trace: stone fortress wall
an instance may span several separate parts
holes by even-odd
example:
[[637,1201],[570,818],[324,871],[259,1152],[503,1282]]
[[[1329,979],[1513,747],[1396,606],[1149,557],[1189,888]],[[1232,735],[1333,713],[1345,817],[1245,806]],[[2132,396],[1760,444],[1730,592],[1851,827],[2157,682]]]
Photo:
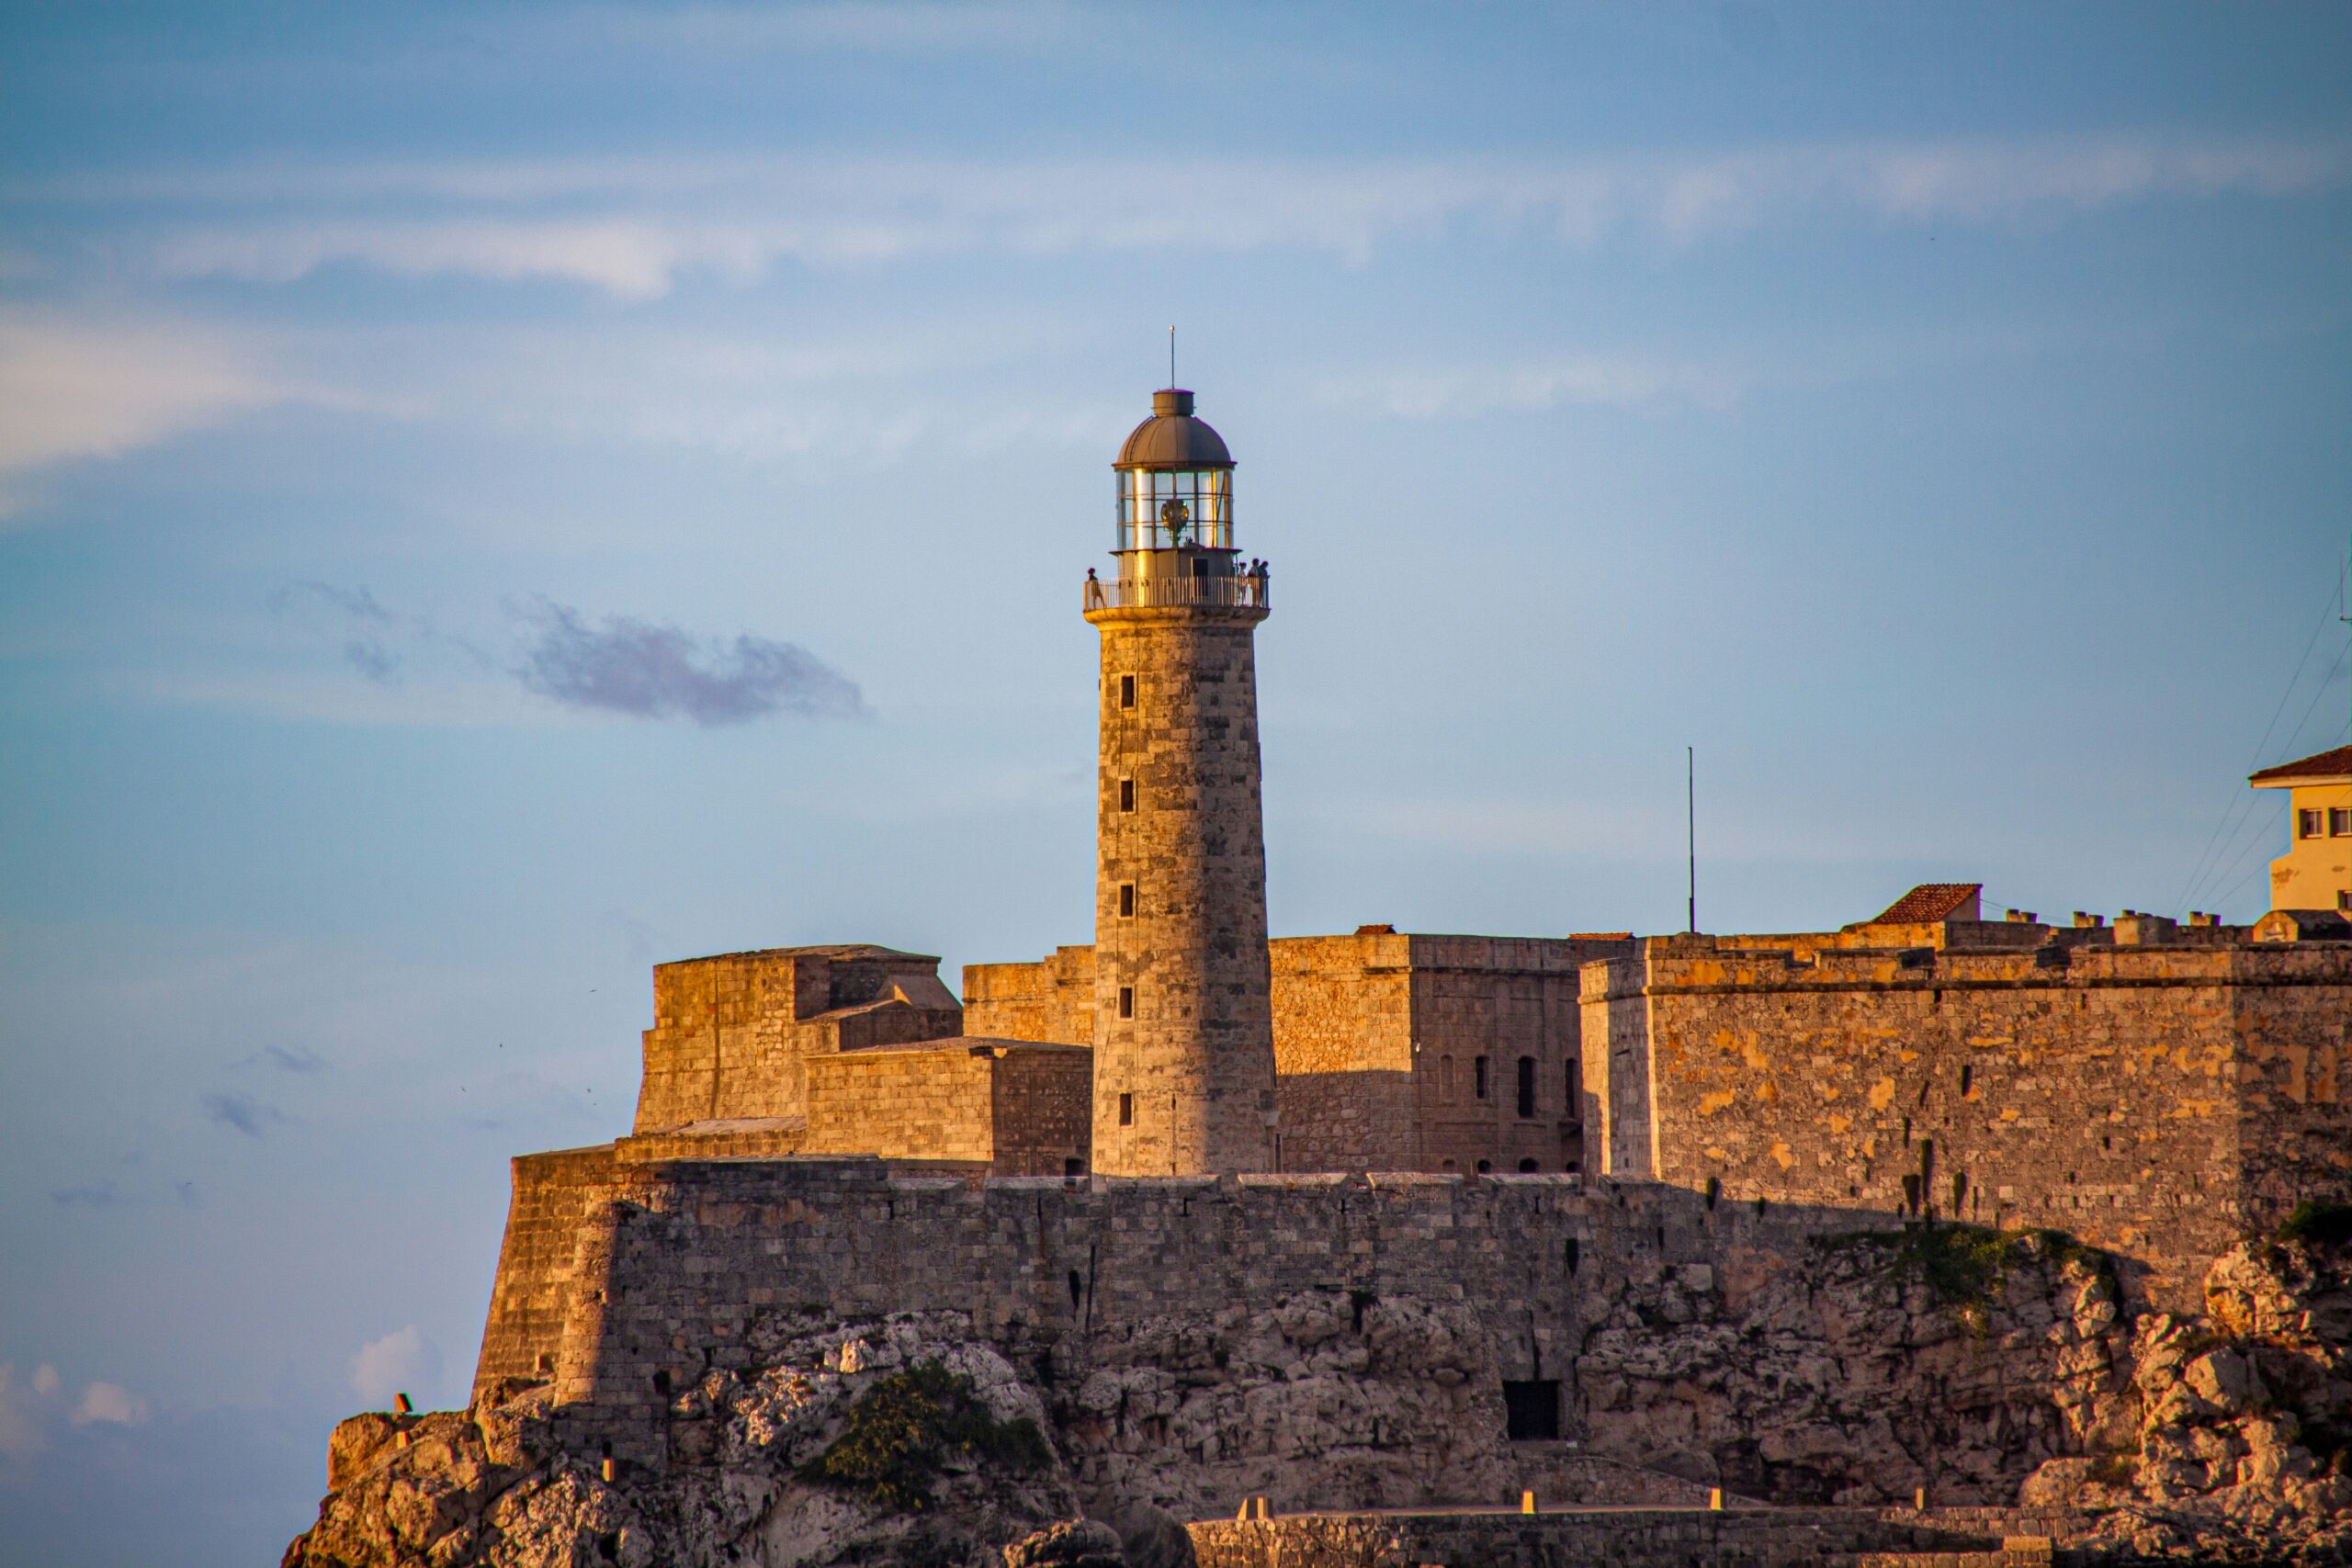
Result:
[[1087,1168],[1091,1110],[1091,1054],[1083,1047],[968,1038],[912,1047],[882,1047],[809,1059],[807,1150],[866,1153],[891,1159],[952,1160],[1003,1176],[1066,1176]]
[[2062,1229],[2124,1258],[2129,1292],[2142,1300],[2192,1305],[2206,1265],[2241,1235],[2275,1225],[2301,1199],[2352,1197],[2352,951],[2340,944],[2251,943],[2227,929],[2182,930],[2133,919],[2119,928],[1976,922],[1768,937],[1665,937],[1582,972],[1595,1169],[1746,1201],[1758,1198],[1890,1216]]
[[804,1062],[838,1052],[937,1039],[961,1032],[961,1006],[937,977],[937,958],[865,944],[741,952],[655,965],[655,1025],[643,1035],[643,1077],[634,1129],[640,1133],[705,1121],[806,1116]]
[[[1560,942],[1424,937],[1380,931],[1272,943],[1289,1155],[1358,1172],[1442,1158],[1453,1115],[1477,1115],[1471,1149],[1563,1134],[1556,1122],[1516,1117],[1516,1068],[1489,1068],[1493,1099],[1480,1111],[1462,1063],[1532,1043],[1561,1073],[1580,1062],[1587,1181],[1619,1211],[1637,1200],[1701,1224],[1769,1219],[1744,1245],[1778,1246],[1794,1235],[1943,1219],[2059,1229],[2118,1255],[2128,1298],[2164,1308],[2193,1308],[2202,1269],[2237,1236],[2275,1224],[2297,1201],[2352,1200],[2352,944],[2247,942],[2242,931],[2130,920],[2074,931],[2010,921],[1854,927],[1837,932]],[[1151,1188],[1103,1179],[1043,1188],[1004,1178],[1069,1176],[1084,1157],[1091,1053],[1067,1043],[959,1037],[809,1057],[805,1116],[708,1120],[515,1161],[514,1200],[479,1378],[548,1376],[560,1325],[578,1310],[579,1245],[609,1210],[667,1204],[734,1162],[825,1153],[879,1155],[854,1180],[924,1175],[1033,1203],[1107,1204],[1127,1227],[1160,1212]],[[1044,964],[970,970],[974,1021],[997,1031],[1073,1014],[1090,988],[1086,948],[1065,948]],[[1375,1178],[1376,1190],[1415,1192],[1459,1215],[1531,1187],[1427,1171]],[[1180,1218],[1201,1191],[1332,1193],[1334,1178],[1169,1187]],[[1521,1245],[1432,1223],[1433,1258]],[[1496,1296],[1516,1312],[1534,1311],[1541,1269]],[[805,1158],[771,1167],[780,1183],[818,1179]],[[1579,1009],[1555,1006],[1551,987],[1568,978],[1581,985]],[[1241,1238],[1235,1267],[1252,1268],[1264,1244]],[[1637,1231],[1577,1234],[1604,1250]],[[1455,1100],[1443,1096],[1445,1055],[1455,1055]],[[1607,1254],[1604,1271],[1639,1259]]]
[[[1579,970],[1588,962],[1634,952],[1629,937],[1506,938],[1400,933],[1386,926],[1365,926],[1351,935],[1273,939],[1268,945],[1283,1170],[1577,1171],[1583,1161],[1583,1107],[1569,1087],[1579,1080]],[[969,965],[964,970],[965,1025],[978,1034],[1084,1044],[1093,1026],[1092,949],[1067,945],[1039,963]]]
[[[1708,1205],[1660,1185],[1516,1176],[1479,1180],[1415,1175],[957,1180],[893,1176],[881,1162],[794,1160],[616,1163],[578,1228],[560,1313],[492,1317],[499,1363],[548,1378],[581,1434],[625,1461],[661,1469],[670,1455],[647,1442],[674,1394],[715,1369],[741,1370],[763,1318],[808,1312],[838,1321],[941,1310],[969,1315],[973,1333],[1053,1386],[1084,1382],[1101,1355],[1157,1325],[1297,1310],[1301,1302],[1335,1300],[1343,1313],[1421,1311],[1458,1325],[1462,1376],[1474,1384],[1475,1418],[1501,1433],[1514,1420],[1538,1427],[1520,1435],[1577,1438],[1588,1431],[1573,1366],[1599,1307],[1634,1282],[1673,1278],[1685,1291],[1740,1292],[1767,1264],[1842,1218],[1784,1205]],[[547,1168],[549,1182],[569,1184],[576,1173]]]
[[[1284,1168],[1516,1175],[1522,1167],[1661,1183],[1707,1205],[1793,1205],[1850,1229],[1936,1219],[2060,1229],[2119,1254],[2133,1301],[2190,1306],[2203,1267],[2240,1234],[2273,1224],[2299,1201],[2352,1198],[2351,944],[2247,941],[2245,931],[2133,918],[2064,929],[2026,921],[1865,922],[1829,932],[1657,938],[1498,939],[1362,931],[1269,943]],[[965,1181],[1090,1171],[1093,1054],[1069,1035],[1091,1025],[1092,949],[1066,946],[1040,964],[970,966],[961,1011],[918,955],[855,945],[749,953],[659,966],[636,1134],[607,1146],[517,1160],[514,1206],[481,1369],[483,1378],[540,1375],[548,1326],[566,1313],[578,1226],[636,1168],[683,1158],[855,1155]],[[1534,1096],[1521,1116],[1521,1059]]]

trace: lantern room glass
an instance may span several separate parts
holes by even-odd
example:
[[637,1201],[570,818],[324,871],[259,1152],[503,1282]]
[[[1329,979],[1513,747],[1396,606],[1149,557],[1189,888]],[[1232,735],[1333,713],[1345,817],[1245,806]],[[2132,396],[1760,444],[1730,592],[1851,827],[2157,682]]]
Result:
[[1159,470],[1136,468],[1117,470],[1116,551],[1156,550],[1184,547],[1232,550],[1232,469],[1223,468]]

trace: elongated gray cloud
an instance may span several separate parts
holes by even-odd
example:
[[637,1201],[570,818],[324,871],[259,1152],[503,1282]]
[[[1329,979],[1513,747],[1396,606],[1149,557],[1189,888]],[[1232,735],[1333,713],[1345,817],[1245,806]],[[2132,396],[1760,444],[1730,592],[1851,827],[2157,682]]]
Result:
[[345,663],[370,682],[387,686],[398,682],[403,669],[405,646],[437,645],[460,651],[477,664],[489,665],[490,658],[468,640],[448,635],[424,617],[397,614],[380,604],[367,587],[347,588],[310,580],[284,586],[270,596],[273,612],[325,628],[341,640],[340,652]]
[[113,1207],[122,1201],[112,1180],[102,1180],[96,1182],[67,1188],[52,1190],[50,1194],[51,1201],[62,1207],[83,1206],[96,1208]]
[[208,1117],[215,1122],[255,1139],[262,1138],[270,1125],[286,1120],[285,1113],[274,1106],[240,1093],[212,1093],[204,1096],[202,1102]]
[[682,717],[703,726],[735,724],[780,713],[808,717],[856,717],[867,712],[859,686],[798,646],[741,634],[729,642],[703,642],[674,627],[613,615],[593,626],[574,609],[542,599],[515,610],[536,633],[518,672],[526,689],[567,705],[652,718]]
[[[305,581],[280,589],[270,598],[273,611],[303,626],[311,639],[334,648],[345,663],[374,685],[400,686],[413,673],[429,683],[458,670],[465,679],[513,680],[535,694],[568,706],[659,720],[682,719],[707,727],[737,724],[777,715],[811,718],[864,716],[867,709],[858,684],[798,645],[741,633],[730,638],[701,638],[679,627],[616,614],[594,619],[543,595],[504,605],[520,650],[500,657],[467,637],[446,630],[432,619],[387,607],[367,588]],[[311,1071],[325,1064],[313,1055],[272,1048],[267,1058],[288,1071]]]

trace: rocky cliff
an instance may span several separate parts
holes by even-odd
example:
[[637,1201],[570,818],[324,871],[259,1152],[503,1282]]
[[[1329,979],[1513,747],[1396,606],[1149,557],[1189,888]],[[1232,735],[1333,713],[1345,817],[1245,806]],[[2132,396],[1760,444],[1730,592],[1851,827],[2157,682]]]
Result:
[[[1175,1519],[1223,1515],[1259,1494],[1297,1507],[1503,1501],[1523,1483],[1574,1502],[1581,1472],[1557,1462],[1537,1481],[1530,1446],[1505,1442],[1494,1353],[1471,1309],[1304,1292],[1275,1310],[1146,1322],[1086,1344],[1082,1366],[1036,1345],[979,1343],[961,1314],[933,1312],[846,1325],[784,1312],[752,1327],[756,1371],[711,1373],[669,1398],[659,1467],[612,1461],[574,1436],[543,1388],[498,1388],[467,1412],[356,1417],[336,1429],[320,1521],[288,1551],[288,1568],[551,1568],[560,1564],[996,1564],[1009,1546],[1023,1562],[1168,1568],[1188,1554]],[[1770,1502],[1878,1506],[1931,1501],[2072,1511],[2082,1546],[2138,1555],[2352,1552],[2352,1247],[2320,1226],[2295,1239],[2239,1246],[2212,1267],[2202,1317],[2123,1316],[2108,1259],[2053,1236],[1920,1230],[1634,1276],[1594,1321],[1570,1378],[1590,1454]],[[1056,1526],[1086,1514],[1112,1528]]]

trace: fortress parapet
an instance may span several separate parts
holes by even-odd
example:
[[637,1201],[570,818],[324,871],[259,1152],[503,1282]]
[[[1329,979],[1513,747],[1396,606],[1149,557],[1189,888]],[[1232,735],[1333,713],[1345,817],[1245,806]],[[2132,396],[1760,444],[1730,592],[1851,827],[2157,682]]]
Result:
[[[2116,929],[1964,921],[1943,929],[1858,928],[1814,935],[1654,937],[1630,956],[1588,965],[1582,976],[1589,1168],[1709,1193],[1722,1202],[1802,1202],[1897,1218],[2058,1228],[2135,1259],[2134,1292],[2168,1304],[2192,1304],[2204,1265],[2240,1235],[2276,1224],[2300,1200],[2352,1197],[2352,945],[2249,943],[2243,928],[2175,928],[2175,941],[2120,942]],[[1888,945],[1851,945],[1874,932],[1913,939]]]

